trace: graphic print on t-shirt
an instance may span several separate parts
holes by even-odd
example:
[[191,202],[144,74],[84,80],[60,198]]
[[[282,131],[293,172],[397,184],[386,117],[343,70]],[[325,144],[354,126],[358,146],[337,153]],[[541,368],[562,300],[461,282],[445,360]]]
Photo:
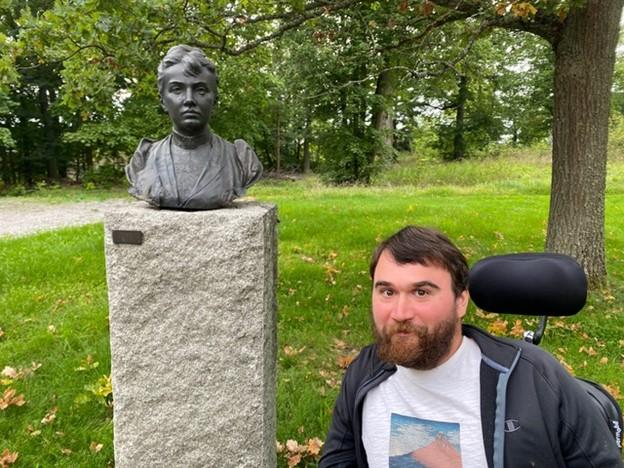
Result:
[[460,427],[458,423],[443,422],[423,419],[392,413],[391,420],[389,454],[389,468],[458,468],[462,467],[460,445]]

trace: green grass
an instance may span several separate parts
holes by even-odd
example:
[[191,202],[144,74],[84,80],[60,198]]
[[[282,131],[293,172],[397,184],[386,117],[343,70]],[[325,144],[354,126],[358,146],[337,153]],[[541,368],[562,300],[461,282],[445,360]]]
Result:
[[[489,254],[539,250],[543,248],[548,206],[546,166],[539,161],[510,157],[432,167],[411,160],[381,176],[374,187],[327,188],[312,177],[297,181],[263,181],[251,189],[250,196],[279,205],[279,228],[278,335],[279,342],[278,391],[278,441],[324,438],[343,371],[341,361],[370,341],[368,259],[376,241],[409,223],[435,226],[448,234],[465,251],[471,263]],[[19,453],[18,466],[107,466],[113,460],[111,412],[102,399],[86,389],[111,371],[108,345],[106,288],[101,224],[62,230],[19,239],[0,240],[0,326],[5,334],[0,340],[0,367],[29,368],[33,361],[42,365],[29,377],[0,385],[0,393],[9,386],[24,394],[27,404],[0,412],[0,452],[5,448]],[[624,405],[624,314],[621,306],[624,302],[624,228],[620,220],[624,217],[623,162],[609,168],[616,176],[607,196],[607,246],[610,287],[591,294],[587,308],[574,318],[552,319],[542,346],[564,360],[576,374],[603,382],[620,393],[620,403]],[[536,321],[513,317],[483,318],[471,310],[466,321],[486,327],[506,319],[508,334],[517,318],[526,329]],[[53,406],[58,408],[55,420],[47,426],[39,422]],[[94,454],[89,447],[92,442],[104,444],[102,450]]]

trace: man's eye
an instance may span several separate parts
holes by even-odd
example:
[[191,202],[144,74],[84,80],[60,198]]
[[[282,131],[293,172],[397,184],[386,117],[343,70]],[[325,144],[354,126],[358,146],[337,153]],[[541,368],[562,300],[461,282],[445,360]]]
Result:
[[421,297],[427,296],[429,293],[427,290],[423,289],[416,289],[414,292],[416,296]]
[[387,297],[389,297],[393,295],[393,291],[388,289],[385,289],[381,291],[382,296]]

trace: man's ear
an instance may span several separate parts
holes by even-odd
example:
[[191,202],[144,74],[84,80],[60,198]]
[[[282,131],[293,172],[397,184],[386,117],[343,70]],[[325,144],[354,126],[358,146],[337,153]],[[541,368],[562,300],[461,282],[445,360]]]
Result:
[[456,297],[456,309],[458,318],[462,318],[465,316],[470,299],[468,290],[464,290],[460,295]]

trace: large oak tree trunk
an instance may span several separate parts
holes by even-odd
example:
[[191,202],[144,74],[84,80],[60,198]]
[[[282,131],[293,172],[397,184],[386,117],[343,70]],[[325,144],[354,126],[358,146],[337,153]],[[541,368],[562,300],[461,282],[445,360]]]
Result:
[[555,65],[552,184],[546,250],[572,255],[583,265],[592,286],[599,286],[606,281],[605,249],[604,244],[605,196],[608,126],[612,78],[619,25],[624,0],[589,0],[584,8],[571,10],[559,37],[554,43]]
[[372,120],[373,127],[380,135],[380,143],[381,147],[376,150],[374,157],[378,157],[385,152],[392,149],[394,141],[394,123],[391,102],[391,98],[394,93],[394,84],[393,73],[391,69],[385,69],[378,75],[375,93],[375,99],[372,111]]

